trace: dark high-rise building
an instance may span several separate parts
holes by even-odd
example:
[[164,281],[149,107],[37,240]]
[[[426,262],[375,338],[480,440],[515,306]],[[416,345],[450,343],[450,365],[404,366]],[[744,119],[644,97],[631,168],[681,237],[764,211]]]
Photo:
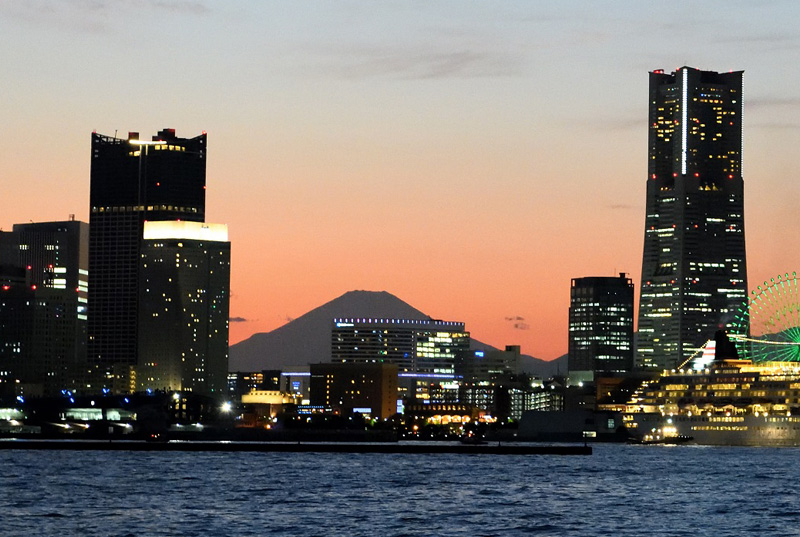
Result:
[[86,367],[86,317],[88,282],[88,224],[73,220],[68,221],[15,224],[11,232],[0,232],[0,265],[6,267],[3,289],[0,295],[0,384],[6,384],[6,393],[54,395],[63,390],[79,390]]
[[143,224],[146,220],[155,221],[179,220],[201,222],[205,220],[206,134],[188,139],[176,137],[174,129],[164,129],[150,141],[139,139],[138,133],[130,133],[126,140],[97,134],[92,135],[91,183],[90,190],[90,234],[89,267],[92,277],[89,300],[88,339],[89,359],[99,370],[99,382],[120,392],[136,386],[130,372],[137,361],[138,329],[138,301],[139,263]]
[[686,360],[719,329],[728,327],[747,295],[742,166],[742,72],[719,73],[683,67],[669,75],[659,70],[650,73],[647,200],[638,335],[637,366],[644,368],[673,368]]
[[570,295],[568,365],[570,382],[593,381],[596,373],[626,372],[632,370],[634,365],[633,350],[634,286],[632,280],[623,273],[616,277],[586,277],[572,279]]
[[[28,383],[39,379],[30,378],[34,368],[35,355],[39,354],[35,348],[36,337],[34,335],[36,299],[36,291],[26,283],[25,270],[7,265],[0,265],[0,279],[2,283],[0,290],[0,401],[6,403],[16,396],[24,396],[30,393]],[[34,390],[31,395],[43,395],[43,388]]]
[[[88,223],[73,220],[63,221],[14,224],[11,232],[0,232],[0,263],[26,268],[30,285],[77,292],[85,305],[88,282],[88,256],[89,228]],[[81,313],[85,315],[85,307]]]
[[139,274],[139,334],[136,378],[138,390],[185,390],[211,396],[221,396],[227,393],[229,296],[230,280],[230,245],[226,225],[179,221],[149,222],[144,225]]

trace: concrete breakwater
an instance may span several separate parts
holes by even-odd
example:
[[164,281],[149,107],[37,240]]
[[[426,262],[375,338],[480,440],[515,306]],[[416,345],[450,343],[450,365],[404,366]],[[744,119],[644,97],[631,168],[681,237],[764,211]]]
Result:
[[185,442],[181,441],[161,442],[129,441],[57,440],[19,440],[10,439],[0,441],[0,450],[128,451],[221,452],[257,452],[302,453],[308,452],[325,453],[368,453],[391,454],[482,454],[505,455],[592,455],[592,446],[576,445],[501,444],[503,443],[479,444],[475,445],[443,442],[395,443],[358,443],[316,442],[303,443],[243,442]]

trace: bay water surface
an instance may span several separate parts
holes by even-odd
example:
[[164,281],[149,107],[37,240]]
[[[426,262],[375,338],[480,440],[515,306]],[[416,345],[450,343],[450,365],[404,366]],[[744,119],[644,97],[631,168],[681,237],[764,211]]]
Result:
[[93,535],[114,536],[260,536],[457,536],[683,536],[800,535],[800,449],[679,446],[595,445],[592,456],[387,455],[383,454],[102,452],[0,450],[0,534],[6,536]]

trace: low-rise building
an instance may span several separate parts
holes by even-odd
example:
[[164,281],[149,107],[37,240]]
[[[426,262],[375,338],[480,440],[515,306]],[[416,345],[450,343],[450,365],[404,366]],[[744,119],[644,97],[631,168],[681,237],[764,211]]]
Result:
[[310,401],[312,405],[330,406],[344,415],[355,412],[379,419],[387,419],[397,412],[398,382],[398,369],[396,365],[385,363],[325,363],[311,365],[310,392]]

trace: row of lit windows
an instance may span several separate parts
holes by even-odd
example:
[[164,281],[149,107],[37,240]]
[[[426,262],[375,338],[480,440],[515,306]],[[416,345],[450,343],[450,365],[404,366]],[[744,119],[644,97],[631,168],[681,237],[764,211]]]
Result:
[[137,206],[123,206],[101,207],[92,207],[92,213],[105,213],[110,212],[114,213],[125,212],[158,211],[172,211],[197,213],[199,208],[193,207],[182,207],[170,205],[150,206],[139,205]]

